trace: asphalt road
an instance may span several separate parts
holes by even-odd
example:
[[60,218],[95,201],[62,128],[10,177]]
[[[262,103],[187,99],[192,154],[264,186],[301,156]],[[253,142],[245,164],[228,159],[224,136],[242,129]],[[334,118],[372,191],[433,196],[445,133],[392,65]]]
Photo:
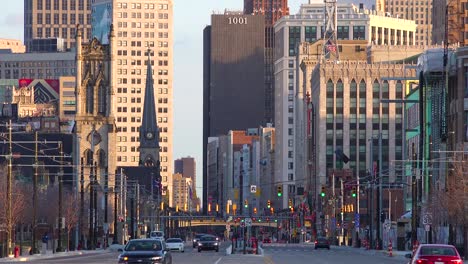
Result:
[[[226,248],[229,243],[223,243],[219,252],[211,251],[205,251],[199,252],[188,244],[184,253],[178,252],[172,252],[173,260],[173,264],[301,264],[305,263],[310,264],[342,264],[346,263],[355,264],[402,264],[407,262],[402,256],[394,257],[389,257],[374,251],[366,251],[362,249],[355,249],[344,247],[333,247],[329,250],[323,249],[315,250],[310,246],[296,245],[292,244],[286,245],[278,245],[272,244],[263,246],[263,255],[238,254],[230,255],[226,255]],[[24,263],[48,263],[79,264],[98,263],[102,264],[113,263],[117,263],[118,252],[114,252],[100,251],[102,252],[90,253],[78,256],[71,256],[38,260],[32,260]]]

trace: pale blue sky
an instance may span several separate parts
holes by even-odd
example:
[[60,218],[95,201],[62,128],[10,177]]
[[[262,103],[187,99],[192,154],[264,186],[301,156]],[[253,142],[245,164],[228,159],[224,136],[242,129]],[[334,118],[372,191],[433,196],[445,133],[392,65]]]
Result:
[[[210,16],[215,10],[218,14],[226,9],[235,10],[243,10],[243,0],[174,0],[174,32],[175,36],[174,53],[174,159],[189,156],[195,157],[197,165],[197,194],[201,196],[202,180],[202,123],[203,65],[203,29],[210,24]],[[0,17],[0,38],[18,39],[23,40],[23,12],[24,8],[22,0],[7,1],[1,0],[5,16]],[[289,0],[291,14],[296,14],[301,3],[308,3],[308,0]],[[343,0],[343,2],[373,2],[376,0]]]
[[[202,120],[203,66],[203,29],[210,24],[210,16],[214,11],[221,12],[226,8],[233,10],[243,10],[243,0],[174,0],[174,32],[175,36],[174,53],[174,159],[189,156],[195,157],[197,164],[197,193],[201,195],[202,165]],[[2,7],[6,11],[0,20],[0,38],[18,39],[23,40],[23,12],[24,8],[22,0],[6,1],[2,0]],[[290,9],[292,14],[296,13],[300,4],[309,2],[307,0],[289,0]]]

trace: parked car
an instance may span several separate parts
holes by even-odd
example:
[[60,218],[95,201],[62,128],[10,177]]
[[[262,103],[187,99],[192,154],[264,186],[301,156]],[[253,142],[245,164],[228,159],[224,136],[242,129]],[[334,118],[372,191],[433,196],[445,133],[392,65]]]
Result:
[[198,242],[198,252],[200,252],[203,250],[215,250],[217,253],[219,250],[219,245],[220,243],[215,236],[209,235],[204,235],[206,236],[202,236]]
[[454,264],[462,264],[463,262],[462,258],[457,250],[453,245],[439,244],[421,244],[416,250],[413,257],[411,253],[404,256],[411,259],[410,264],[427,264],[431,263],[438,264],[443,264],[447,263]]
[[271,239],[268,237],[263,239],[263,243],[267,244],[265,243],[271,243]]
[[193,248],[197,247],[198,246],[198,242],[200,239],[202,237],[208,234],[200,233],[198,234],[196,234],[193,240]]
[[330,250],[330,243],[328,239],[324,237],[317,237],[317,238],[314,243],[315,245],[315,249],[321,248],[325,248],[329,250]]
[[170,250],[176,250],[182,252],[186,251],[185,250],[184,243],[182,239],[180,238],[168,238],[166,241],[166,245],[169,251]]
[[160,264],[172,264],[172,257],[171,253],[167,249],[163,241],[156,239],[131,239],[126,245],[124,249],[117,249],[121,253],[118,258],[118,263],[137,263]]

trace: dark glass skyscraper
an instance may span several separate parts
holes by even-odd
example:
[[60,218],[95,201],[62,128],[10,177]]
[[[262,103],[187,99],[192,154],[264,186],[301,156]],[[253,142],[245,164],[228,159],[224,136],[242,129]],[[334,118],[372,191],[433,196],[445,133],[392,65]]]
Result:
[[276,21],[282,17],[289,14],[288,0],[244,0],[244,14],[264,15],[265,21],[265,92],[265,123],[274,123],[274,71],[273,66],[274,60],[273,56],[274,44],[274,32],[273,27]]
[[203,210],[207,211],[207,189],[206,158],[208,138],[212,136],[226,135],[229,130],[243,130],[264,124],[265,110],[264,104],[265,100],[264,78],[265,60],[264,34],[265,26],[265,20],[263,15],[245,15],[240,12],[228,12],[224,14],[212,15],[211,26],[207,26],[204,31],[204,71],[203,140],[204,158],[203,167],[203,185],[204,189],[203,196]]

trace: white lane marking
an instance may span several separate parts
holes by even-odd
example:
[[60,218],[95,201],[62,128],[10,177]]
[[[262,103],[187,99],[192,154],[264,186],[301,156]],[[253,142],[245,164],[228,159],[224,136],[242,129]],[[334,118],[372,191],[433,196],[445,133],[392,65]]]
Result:
[[221,261],[222,257],[221,257],[213,264],[217,264]]

